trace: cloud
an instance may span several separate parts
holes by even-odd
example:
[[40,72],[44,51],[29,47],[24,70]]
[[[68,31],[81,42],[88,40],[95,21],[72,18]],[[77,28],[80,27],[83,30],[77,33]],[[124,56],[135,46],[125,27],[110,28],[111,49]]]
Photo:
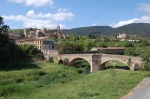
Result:
[[98,23],[94,23],[90,26],[98,26]]
[[150,2],[149,4],[143,3],[139,5],[139,10],[141,11],[150,13]]
[[54,2],[53,0],[8,0],[8,1],[16,3],[23,3],[27,6],[33,6],[38,7],[45,6],[49,5],[47,6],[51,6],[55,3]]
[[150,16],[146,15],[148,16],[143,16],[139,18],[130,19],[130,20],[121,21],[115,24],[114,24],[109,25],[115,28],[125,25],[133,23],[150,23]]
[[[49,20],[34,20],[30,19],[32,20],[26,21],[24,23],[26,28],[34,27],[39,28],[45,27],[48,28],[57,28],[55,27],[59,24],[55,23],[53,23]],[[62,24],[60,24],[58,25],[62,28],[65,28],[66,26]]]
[[31,10],[27,12],[26,16],[34,16],[34,10]]
[[[73,19],[75,15],[73,13],[69,12],[65,12],[61,11],[54,13],[48,13],[44,14],[42,13],[36,14],[34,10],[31,10],[27,12],[26,15],[8,15],[10,16],[5,15],[1,16],[6,20],[8,20],[18,22],[23,22],[24,26],[24,27],[28,28],[31,27],[42,28],[43,26],[48,28],[52,28],[56,27],[59,22],[64,21],[71,20]],[[66,28],[66,26],[62,24],[58,24],[62,27],[60,28]]]
[[60,8],[59,7],[58,12],[65,12],[70,10],[68,9],[64,9]]
[[56,13],[52,14],[53,13],[42,14],[44,13],[35,14],[34,10],[31,10],[27,12],[26,16],[33,18],[48,18],[55,21],[59,21],[68,20],[72,20],[75,15],[71,12],[60,12],[60,11]]
[[115,28],[118,27],[129,24],[134,23],[150,23],[150,4],[147,4],[143,3],[139,5],[139,10],[143,12],[145,12],[145,16],[144,14],[143,16],[139,18],[135,18],[127,20],[121,21],[115,24],[113,24],[109,25]]
[[116,24],[110,25],[115,28],[118,27],[129,24],[134,23],[135,23],[141,19],[135,18],[133,19],[121,21]]

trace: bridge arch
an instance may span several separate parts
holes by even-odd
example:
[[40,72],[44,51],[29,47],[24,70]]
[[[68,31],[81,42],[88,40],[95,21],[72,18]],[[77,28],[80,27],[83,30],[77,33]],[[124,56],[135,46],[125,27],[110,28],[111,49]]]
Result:
[[[75,66],[76,65],[76,62],[77,60],[81,60],[81,61],[84,60],[84,62],[87,62],[88,64],[82,64],[82,66],[81,67],[83,68],[82,66],[85,66],[88,65],[88,67],[84,68],[90,71],[91,68],[91,65],[90,65],[89,61],[87,61],[86,59],[83,58],[75,58],[70,61],[70,64],[69,64],[70,66]],[[80,66],[79,66],[80,67]]]
[[61,58],[59,61],[58,59],[58,64],[63,64],[64,62]]
[[[130,70],[130,68],[126,62],[114,59],[115,60],[107,60],[102,63],[101,62],[102,69],[108,68],[106,66],[106,65],[108,62],[112,62],[113,63],[112,66],[108,67],[111,68],[115,67],[117,69],[123,69]],[[123,64],[124,65],[120,65],[120,66],[115,63],[117,62],[118,63],[119,62]]]

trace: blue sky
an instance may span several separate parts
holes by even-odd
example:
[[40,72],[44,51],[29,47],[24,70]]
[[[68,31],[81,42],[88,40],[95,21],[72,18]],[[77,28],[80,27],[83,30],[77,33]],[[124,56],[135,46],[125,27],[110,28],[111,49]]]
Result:
[[44,27],[49,28],[55,28],[59,24],[61,27],[61,29],[68,28],[66,29],[82,27],[95,26],[106,26],[117,27],[132,23],[150,23],[150,1],[148,0],[96,0],[1,0],[0,7],[0,16],[4,17],[5,24],[9,25],[11,29],[27,28],[31,27],[35,28],[40,28]]

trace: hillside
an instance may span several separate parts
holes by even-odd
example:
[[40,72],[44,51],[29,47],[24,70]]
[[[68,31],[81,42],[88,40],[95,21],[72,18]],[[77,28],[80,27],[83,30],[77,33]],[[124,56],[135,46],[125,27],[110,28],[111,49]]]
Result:
[[130,24],[122,26],[117,28],[113,28],[109,26],[97,26],[85,27],[70,29],[66,29],[62,30],[62,33],[66,34],[81,35],[88,35],[92,34],[97,35],[113,35],[115,36],[119,34],[120,33],[125,33],[139,36],[140,37],[150,37],[150,24],[146,23],[132,23],[134,24]]
[[67,34],[79,35],[83,35],[96,34],[103,34],[104,32],[112,30],[112,27],[108,26],[92,26],[90,27],[84,27],[69,29],[64,29],[63,28],[62,33]]
[[125,33],[133,35],[136,35],[140,37],[150,37],[150,24],[144,23],[135,23],[126,25],[116,28],[114,28],[110,31],[105,31],[104,35],[105,34],[107,34],[118,35],[120,33]]

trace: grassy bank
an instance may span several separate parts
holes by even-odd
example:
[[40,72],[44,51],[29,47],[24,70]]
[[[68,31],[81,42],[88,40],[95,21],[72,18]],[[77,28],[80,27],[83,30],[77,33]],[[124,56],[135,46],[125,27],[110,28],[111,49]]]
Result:
[[71,67],[44,62],[36,62],[35,64],[39,66],[39,68],[25,69],[8,71],[4,71],[4,70],[0,71],[0,98],[13,99],[29,99],[27,98],[34,99],[121,99],[119,98],[126,94],[140,82],[145,76],[146,72],[138,71],[133,71],[135,72],[123,70],[108,69],[92,73],[88,75],[82,74],[78,74],[77,70],[75,68]]

